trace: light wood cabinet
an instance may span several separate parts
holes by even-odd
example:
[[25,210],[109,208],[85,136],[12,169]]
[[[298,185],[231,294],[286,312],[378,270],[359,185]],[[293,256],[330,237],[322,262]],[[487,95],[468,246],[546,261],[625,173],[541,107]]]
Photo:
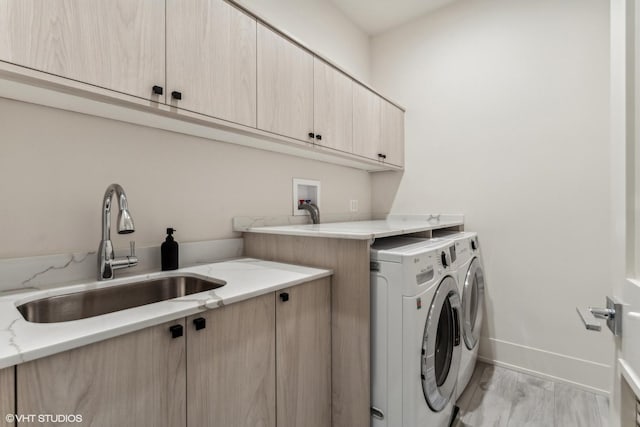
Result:
[[330,280],[327,278],[283,290],[276,293],[276,328],[277,416],[277,427],[331,427],[331,339]]
[[314,118],[313,105],[313,94],[314,84],[313,77],[314,67],[312,54],[276,33],[262,24],[258,24],[257,37],[257,128],[303,141],[314,142],[314,139],[309,137],[309,133],[313,133]]
[[165,79],[165,2],[155,0],[74,0],[58,1],[36,0],[3,0],[0,4],[0,60],[139,97],[163,102],[164,98],[152,94],[152,86],[157,85],[163,86]]
[[[199,427],[213,424],[228,427],[260,426],[276,427],[275,374],[275,301],[274,293],[264,295],[187,318],[189,338],[187,348],[188,367],[187,382],[187,415],[189,427]],[[196,330],[193,321],[200,318],[205,319],[207,328]]]
[[181,92],[181,100],[171,102],[180,108],[245,125],[256,127],[256,20],[223,0],[197,0],[191,1],[167,0],[167,87],[169,96],[174,91]]
[[[260,426],[296,427],[303,425],[309,427],[329,427],[331,423],[331,372],[330,279],[322,279],[189,317],[187,321],[189,335],[187,349],[187,418],[189,427],[203,426],[215,419],[217,424],[231,427]],[[204,321],[207,327],[197,330],[195,325]]]
[[[241,6],[227,0],[63,0],[0,0],[0,83],[0,96],[166,130],[354,167],[370,171],[395,169],[403,165],[401,111],[306,47],[281,33]],[[50,96],[50,90],[65,92],[63,97]],[[31,85],[33,90],[23,90],[23,84]]]
[[15,368],[7,368],[0,370],[0,426],[13,427],[15,423],[8,423],[6,420],[6,415],[15,413]]
[[386,157],[382,161],[398,166],[404,166],[404,112],[400,109],[386,100],[382,100],[381,117],[381,151]]
[[404,163],[404,111],[394,105],[362,85],[354,84],[353,99],[354,110],[353,119],[354,154],[389,164],[402,167]]
[[375,160],[381,160],[381,130],[380,123],[382,104],[382,99],[377,95],[368,89],[361,85],[355,83],[353,91],[353,136],[354,154]]
[[314,58],[314,130],[316,138],[316,144],[349,153],[353,153],[353,88],[354,84],[352,79],[318,58]]
[[168,327],[185,324],[181,321],[167,323],[44,358],[22,364],[17,366],[17,409],[19,414],[81,414],[85,425],[109,427],[126,425],[179,427],[186,425],[185,398],[185,337],[172,338]]
[[369,241],[361,240],[273,235],[253,233],[244,233],[245,256],[263,259],[331,269],[335,272],[331,279],[331,315],[332,427],[369,427],[371,422],[370,409],[370,295],[369,272],[370,248]]

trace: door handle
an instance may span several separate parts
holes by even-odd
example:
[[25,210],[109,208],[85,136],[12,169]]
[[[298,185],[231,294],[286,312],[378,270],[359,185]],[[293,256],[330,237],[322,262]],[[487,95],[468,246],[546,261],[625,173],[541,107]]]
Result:
[[575,308],[585,326],[586,330],[601,331],[601,325],[596,319],[605,319],[608,327],[615,336],[621,336],[622,332],[622,304],[615,301],[611,298],[607,296],[606,301],[606,308],[592,307],[585,309]]
[[375,407],[372,407],[370,408],[372,417],[377,419],[380,420],[384,420],[384,413],[379,409]]
[[601,331],[601,324],[597,320],[590,310],[591,309],[583,309],[576,307],[576,310],[586,329],[594,331]]

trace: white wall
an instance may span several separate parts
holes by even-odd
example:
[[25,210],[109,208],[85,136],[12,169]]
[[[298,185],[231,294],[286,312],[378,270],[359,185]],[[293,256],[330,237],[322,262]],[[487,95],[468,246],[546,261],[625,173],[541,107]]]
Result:
[[[108,184],[118,182],[125,188],[137,229],[135,234],[113,238],[118,247],[128,248],[128,239],[135,239],[139,246],[156,245],[163,241],[165,227],[170,226],[177,228],[176,239],[183,242],[233,237],[232,220],[234,216],[291,215],[292,177],[321,180],[323,215],[348,213],[350,199],[359,199],[359,215],[367,216],[371,209],[371,183],[369,174],[359,170],[152,129],[99,118],[32,105],[0,98],[0,121],[2,128],[0,146],[0,258],[6,258],[76,251],[96,250],[100,237],[100,212],[102,195]],[[263,0],[252,4],[261,15],[360,76],[369,77],[368,37],[326,1]],[[320,28],[331,24],[331,32]]]
[[369,83],[370,77],[370,43],[369,36],[346,17],[331,1],[323,0],[234,0],[239,4],[258,15],[277,27],[284,30],[292,36],[334,62],[346,71],[365,83]]
[[372,40],[372,84],[406,106],[406,172],[373,175],[373,211],[379,213],[460,212],[466,214],[466,229],[479,231],[488,280],[487,319],[481,351],[483,357],[600,389],[609,389],[612,336],[606,329],[601,334],[585,332],[576,314],[575,306],[601,305],[610,289],[610,236],[608,136],[608,85],[609,51],[608,0],[523,1],[498,0],[470,1],[460,1]]

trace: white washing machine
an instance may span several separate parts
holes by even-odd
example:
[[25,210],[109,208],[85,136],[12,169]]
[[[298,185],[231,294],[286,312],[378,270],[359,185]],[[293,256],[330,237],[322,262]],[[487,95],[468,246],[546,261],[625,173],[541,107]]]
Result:
[[456,399],[460,396],[468,384],[475,368],[478,351],[480,334],[484,311],[485,277],[477,234],[473,232],[456,232],[444,234],[443,238],[450,239],[455,242],[457,259],[455,266],[458,272],[458,282],[459,290],[462,300],[462,315],[461,322],[464,345],[462,350],[461,363],[459,374]]
[[372,427],[415,427],[419,426],[440,427],[449,425],[454,406],[461,352],[463,346],[460,327],[461,303],[452,262],[455,246],[452,241],[443,239],[389,238],[376,241],[371,249],[372,351]]

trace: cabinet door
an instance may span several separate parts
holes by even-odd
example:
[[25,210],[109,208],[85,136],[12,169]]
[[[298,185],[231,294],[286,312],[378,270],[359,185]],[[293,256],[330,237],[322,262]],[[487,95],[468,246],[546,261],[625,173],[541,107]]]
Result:
[[[243,427],[250,426],[275,427],[275,320],[274,293],[266,295],[220,308],[188,318],[187,375],[187,418],[189,427],[199,427],[212,425],[230,427]],[[196,330],[193,321],[199,318],[206,320],[206,328]]]
[[308,134],[313,131],[313,55],[262,25],[258,24],[258,74],[257,78],[258,98],[258,128],[267,131],[305,141],[314,142]]
[[[17,366],[17,400],[18,414],[71,414],[82,415],[82,425],[111,427],[116,426],[159,426],[174,427],[185,426],[185,338],[171,338],[169,326],[183,325],[184,321],[167,323],[23,364]],[[60,425],[55,423],[46,423],[42,425]]]
[[316,138],[320,135],[321,139],[316,139],[317,144],[349,153],[353,153],[353,83],[352,79],[319,59],[314,57],[314,126]]
[[183,98],[175,103],[178,107],[252,127],[256,127],[256,20],[223,0],[167,0],[167,83],[168,93],[179,91]]
[[163,101],[157,96],[152,96],[152,86],[157,85],[163,86],[165,78],[165,5],[163,1],[153,0],[67,0],[63,1],[43,0],[3,0],[0,4],[0,60],[140,97]]
[[6,415],[15,413],[15,368],[7,368],[0,370],[0,426],[14,426],[14,423],[10,423],[6,421]]
[[382,132],[382,147],[381,151],[386,157],[383,162],[399,166],[404,166],[404,112],[394,105],[385,100],[382,100],[382,116],[381,120]]
[[326,278],[277,292],[276,311],[276,321],[277,401],[277,413],[278,427],[329,427],[331,423],[331,335],[330,280]]
[[379,96],[368,89],[358,84],[354,84],[353,101],[353,134],[354,154],[376,160],[381,160],[378,154],[382,154],[381,139],[381,127],[380,122],[381,116],[382,100]]

